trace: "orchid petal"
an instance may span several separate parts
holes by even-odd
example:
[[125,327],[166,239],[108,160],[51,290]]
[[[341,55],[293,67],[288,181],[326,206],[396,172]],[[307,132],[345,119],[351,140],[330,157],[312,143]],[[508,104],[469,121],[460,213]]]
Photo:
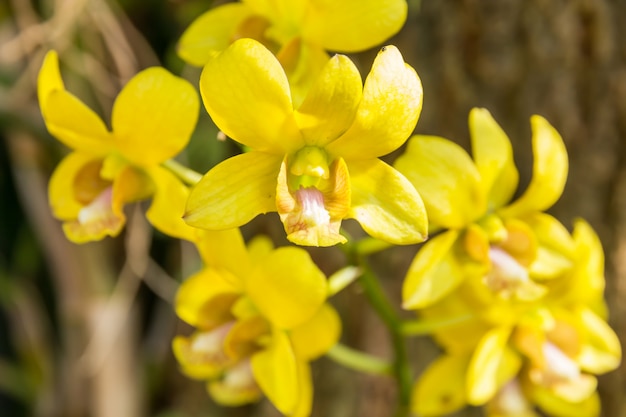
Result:
[[38,98],[43,117],[50,133],[70,148],[85,151],[96,155],[106,153],[110,147],[111,135],[100,117],[77,98],[65,90],[59,68],[58,56],[56,51],[49,51],[46,55],[38,76]]
[[[473,405],[481,405],[485,403],[494,396],[504,381],[499,381],[498,374],[503,371],[501,368],[505,363],[505,358],[506,346],[511,333],[511,328],[505,327],[496,327],[485,334],[477,346],[470,362],[467,376],[468,402]],[[519,369],[520,363],[509,362],[508,367]]]
[[200,355],[194,354],[192,347],[193,341],[193,336],[189,338],[181,336],[176,336],[172,342],[172,350],[182,369],[181,369],[184,374],[190,378],[199,380],[218,377],[220,373],[223,369],[223,365],[200,359]]
[[245,4],[239,3],[233,3],[220,6],[206,12],[194,20],[181,36],[177,46],[178,55],[185,61],[196,66],[203,66],[214,56],[221,51],[227,48],[233,40],[238,28],[247,18],[251,16],[252,12]]
[[304,360],[313,360],[327,352],[339,339],[341,331],[341,322],[338,314],[334,308],[325,303],[312,318],[299,326],[292,329],[290,335],[295,352],[298,357]]
[[428,228],[426,213],[421,197],[407,179],[392,167],[377,159],[355,161],[346,161],[350,173],[352,206],[349,217],[356,219],[367,233],[374,237],[390,243],[403,245],[422,242],[427,238]]
[[305,43],[299,38],[293,38],[280,49],[276,56],[284,69],[289,81],[290,90],[294,108],[299,108],[313,85],[315,84],[317,79],[330,58],[328,54],[318,46]]
[[331,155],[343,157],[347,160],[352,159],[368,159],[387,154],[398,148],[404,143],[415,128],[422,106],[423,92],[421,82],[414,69],[405,63],[402,56],[395,46],[386,46],[381,49],[373,64],[372,69],[366,79],[363,91],[363,98],[357,112],[356,119],[348,131],[335,141],[330,143],[327,148]]
[[461,265],[454,255],[455,251],[454,247],[459,237],[459,231],[450,230],[434,237],[424,244],[412,262],[403,284],[403,301],[402,308],[407,309],[417,309],[425,307],[436,302],[455,289],[463,280],[465,275]]
[[584,328],[586,339],[578,356],[577,361],[583,370],[596,374],[601,374],[615,369],[619,366],[621,359],[621,345],[617,336],[608,324],[588,308],[581,308],[577,313],[581,323]]
[[220,294],[235,294],[240,291],[225,274],[212,268],[204,268],[204,269],[186,279],[180,286],[176,295],[175,304],[176,315],[192,326],[198,326],[206,320],[201,315],[206,311],[205,304],[212,298]]
[[605,258],[601,243],[597,235],[588,223],[581,219],[576,219],[572,236],[575,243],[574,268],[572,268],[572,275],[568,275],[554,283],[559,286],[552,291],[557,297],[561,297],[571,303],[584,304],[593,309],[595,313],[606,319],[607,313],[604,298],[605,283],[604,272]]
[[460,409],[466,405],[465,380],[465,375],[470,359],[469,353],[459,355],[442,355],[429,365],[414,386],[412,395],[411,408],[414,413],[423,417],[438,416],[451,413]]
[[407,17],[407,5],[405,0],[389,0],[382,2],[375,0],[345,0],[339,1],[323,0],[310,1],[305,18],[301,24],[303,39],[322,46],[326,49],[347,52],[355,52],[364,50],[380,44],[400,30]]
[[596,417],[600,415],[600,400],[597,392],[592,393],[592,395],[584,400],[579,402],[571,402],[557,396],[551,389],[538,385],[533,385],[530,391],[530,395],[532,399],[538,406],[542,410],[554,417]]
[[45,123],[50,134],[69,147],[78,150],[96,155],[104,155],[113,148],[113,137],[100,117],[76,97],[64,90],[53,90],[46,97],[41,99],[46,103],[41,106],[46,109],[44,116]]
[[197,94],[192,84],[160,67],[153,67],[142,71],[133,77],[120,92],[113,106],[112,124],[117,146],[127,158],[139,165],[157,164],[179,153],[187,144],[195,127],[199,113],[199,102]]
[[480,174],[483,192],[487,194],[490,208],[500,208],[510,201],[517,188],[519,176],[514,163],[512,146],[508,137],[486,109],[475,108],[470,111],[469,124],[473,157]]
[[216,403],[228,406],[239,406],[258,401],[262,396],[261,390],[256,383],[253,375],[251,365],[249,360],[243,360],[236,364],[227,368],[223,373],[221,377],[211,380],[207,383],[207,389],[211,397]]
[[568,160],[566,148],[560,135],[545,119],[536,115],[531,118],[534,163],[533,168],[533,175],[529,186],[519,199],[501,210],[500,215],[508,217],[519,216],[536,211],[543,211],[549,208],[560,198],[566,182],[568,171]]
[[191,191],[187,205],[184,219],[190,226],[205,228],[211,230],[221,230],[240,226],[248,222],[259,214],[276,211],[276,187],[278,174],[283,157],[257,152],[248,152],[225,160],[210,170]]
[[[249,273],[252,264],[248,256],[242,234],[238,228],[232,228],[218,231],[206,230],[202,230],[195,243],[201,257],[204,263],[212,267],[225,270],[238,277],[242,277]],[[240,285],[239,280],[237,285]]]
[[200,231],[186,224],[182,218],[189,193],[189,188],[170,172],[160,167],[154,167],[148,171],[156,187],[156,191],[149,209],[146,213],[146,217],[155,228],[169,236],[190,241],[196,241]]
[[354,118],[362,95],[362,86],[360,74],[350,59],[342,55],[334,55],[327,63],[303,102],[295,114],[296,120],[308,146],[318,146],[322,147],[334,140],[347,130]]
[[245,283],[246,292],[260,312],[275,326],[281,329],[291,329],[302,324],[313,317],[325,301],[327,292],[327,285],[325,276],[312,261],[308,253],[302,249],[294,247],[281,247],[271,253],[262,261],[251,275],[246,278]]
[[438,226],[455,229],[463,228],[486,212],[486,203],[479,172],[467,153],[458,145],[448,140],[436,136],[414,136],[409,140],[406,152],[397,159],[394,166],[411,181],[422,197],[431,223]]
[[265,349],[253,355],[251,359],[252,368],[255,379],[262,390],[268,398],[281,413],[290,415],[297,406],[300,389],[299,384],[297,360],[287,335],[281,331],[276,331],[273,335],[271,344]]
[[58,55],[56,51],[50,50],[45,56],[40,70],[38,75],[37,86],[37,90],[39,102],[42,113],[45,119],[47,113],[46,100],[45,100],[50,93],[57,90],[64,91],[65,89],[63,81],[60,72]]
[[82,209],[85,203],[78,200],[75,189],[75,182],[77,177],[84,169],[92,164],[96,164],[100,165],[102,159],[91,155],[79,152],[72,152],[63,159],[57,166],[53,173],[49,182],[49,189],[48,193],[50,205],[53,215],[60,220],[65,220],[76,219],[80,210]]
[[295,122],[287,77],[280,64],[271,52],[258,42],[251,39],[240,39],[215,58],[210,60],[204,68],[200,80],[200,88],[204,104],[209,114],[217,126],[228,136],[254,150],[284,155],[303,147],[304,142]]

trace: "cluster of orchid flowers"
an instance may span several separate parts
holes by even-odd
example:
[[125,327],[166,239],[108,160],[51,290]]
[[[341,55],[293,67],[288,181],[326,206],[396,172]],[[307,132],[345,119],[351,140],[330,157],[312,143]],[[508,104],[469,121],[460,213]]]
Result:
[[[188,63],[203,67],[199,88],[204,107],[220,131],[241,145],[244,152],[223,161],[201,177],[170,160],[186,147],[201,108],[195,86],[157,66],[140,72],[122,89],[113,106],[111,130],[95,113],[64,88],[56,52],[48,52],[38,78],[38,97],[48,132],[74,150],[57,167],[49,183],[50,207],[70,240],[81,243],[118,235],[125,225],[124,205],[151,198],[146,216],[154,227],[170,236],[195,243],[205,267],[182,282],[174,305],[177,315],[196,329],[190,336],[176,336],[172,348],[184,374],[206,382],[209,394],[220,404],[237,405],[255,401],[265,395],[283,415],[298,417],[311,414],[313,395],[310,362],[329,351],[340,340],[340,317],[327,300],[336,289],[303,248],[292,246],[274,248],[270,239],[258,235],[246,244],[238,228],[260,214],[277,211],[289,241],[302,246],[331,246],[349,241],[340,226],[343,219],[355,219],[373,239],[395,245],[423,244],[410,267],[403,285],[403,308],[417,311],[426,320],[454,321],[431,331],[443,352],[414,383],[410,408],[416,416],[443,415],[469,405],[484,406],[487,416],[536,416],[535,405],[552,416],[595,416],[600,414],[595,375],[615,369],[621,360],[620,342],[606,322],[602,247],[588,223],[578,219],[571,234],[559,221],[544,212],[561,196],[569,167],[565,147],[557,131],[539,115],[531,118],[534,159],[533,178],[525,192],[511,203],[519,182],[510,141],[486,109],[473,109],[469,115],[472,155],[444,137],[412,135],[422,107],[422,83],[394,45],[381,48],[364,83],[355,64],[345,55],[328,56],[326,50],[353,52],[373,47],[399,31],[407,16],[405,0],[277,1],[246,0],[217,7],[198,18],[181,37],[178,54]],[[379,159],[408,142],[406,150],[391,166]]]

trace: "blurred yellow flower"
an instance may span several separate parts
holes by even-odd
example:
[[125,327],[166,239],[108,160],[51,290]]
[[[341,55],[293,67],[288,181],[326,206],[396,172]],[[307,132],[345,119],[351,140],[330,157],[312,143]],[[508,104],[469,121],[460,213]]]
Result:
[[[158,67],[148,68],[132,78],[119,94],[113,107],[111,132],[97,115],[77,98],[65,89],[60,73],[57,52],[51,51],[46,56],[38,77],[38,97],[43,118],[50,133],[73,150],[59,165],[53,174],[49,184],[49,197],[53,215],[63,221],[63,229],[70,240],[81,243],[119,234],[125,223],[124,204],[147,198],[162,190],[184,187],[173,175],[158,165],[175,155],[185,147],[195,126],[199,109],[198,95],[190,83]],[[166,204],[158,204],[151,209],[150,216],[157,219],[172,216]],[[177,227],[184,227],[181,220]]]
[[415,71],[405,63],[397,48],[389,46],[381,50],[364,85],[354,64],[346,56],[338,55],[329,60],[302,104],[294,110],[285,73],[274,56],[257,41],[242,38],[205,66],[200,81],[200,89],[206,109],[218,127],[230,137],[252,150],[229,159],[210,170],[192,190],[187,206],[185,221],[192,226],[214,230],[237,227],[246,223],[259,214],[275,211],[279,213],[289,240],[299,245],[328,246],[346,241],[339,231],[342,219],[355,218],[371,236],[396,244],[408,244],[424,241],[427,233],[426,213],[420,197],[408,180],[397,171],[377,158],[400,147],[415,127],[422,105],[421,83]]
[[431,227],[448,229],[427,242],[414,259],[406,278],[403,290],[404,307],[408,309],[422,308],[435,302],[451,292],[468,276],[479,277],[490,291],[503,299],[531,300],[543,296],[547,290],[542,282],[557,276],[572,265],[572,243],[568,232],[555,218],[541,212],[551,206],[560,196],[566,181],[568,166],[566,150],[560,135],[546,120],[537,115],[531,118],[534,159],[533,176],[530,185],[520,198],[509,203],[518,185],[518,173],[515,167],[509,139],[485,109],[474,109],[470,112],[469,121],[474,160],[458,145],[445,139],[431,136],[416,136],[410,139],[406,152],[396,160],[395,167],[409,179],[423,197]]
[[252,38],[261,42],[275,54],[285,69],[291,85],[291,92],[296,103],[300,102],[328,60],[327,50],[346,53],[365,50],[380,44],[400,30],[407,17],[407,5],[405,0],[347,0],[339,1],[317,0],[244,0],[240,2],[226,4],[209,11],[197,18],[181,36],[178,46],[179,56],[192,65],[202,66],[231,43],[239,38]]
[[190,377],[207,381],[207,390],[217,402],[227,405],[236,405],[256,401],[263,392],[283,414],[291,416],[309,416],[313,392],[309,362],[324,353],[337,342],[340,332],[340,321],[334,309],[325,302],[328,292],[326,278],[303,249],[292,247],[273,248],[269,239],[256,237],[246,249],[238,229],[232,229],[199,244],[199,249],[205,258],[212,258],[211,265],[184,281],[179,290],[176,300],[176,311],[179,317],[197,329],[190,337],[178,336],[173,340],[173,349],[185,373]]
[[[574,267],[546,283],[547,293],[537,300],[500,303],[484,298],[470,281],[466,281],[454,292],[422,312],[426,317],[439,317],[471,312],[476,317],[472,321],[438,331],[434,336],[446,352],[427,369],[415,385],[413,401],[415,410],[419,415],[430,416],[446,414],[469,404],[477,406],[486,404],[489,416],[534,416],[534,404],[550,416],[593,417],[599,415],[599,400],[596,391],[597,381],[595,376],[618,368],[621,358],[621,347],[617,336],[604,319],[605,310],[602,291],[604,287],[603,254],[598,238],[588,224],[581,220],[575,223],[573,235]],[[454,379],[454,384],[443,383]]]

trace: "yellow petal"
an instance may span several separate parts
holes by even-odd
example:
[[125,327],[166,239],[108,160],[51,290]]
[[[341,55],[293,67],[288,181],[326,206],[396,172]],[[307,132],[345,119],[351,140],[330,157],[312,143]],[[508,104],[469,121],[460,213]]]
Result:
[[222,370],[223,366],[210,361],[204,360],[202,353],[196,353],[192,348],[193,342],[193,336],[190,338],[180,336],[176,336],[172,342],[172,349],[175,356],[181,367],[182,372],[187,376],[194,379],[203,379],[214,378],[218,376]]
[[441,227],[458,229],[463,228],[486,212],[486,197],[481,187],[481,180],[479,172],[467,153],[458,145],[448,140],[436,136],[414,136],[409,140],[406,152],[397,159],[394,166],[409,179],[418,191],[424,201],[430,222]]
[[223,274],[212,268],[204,268],[204,269],[188,278],[181,284],[176,295],[175,304],[175,310],[177,315],[183,320],[193,326],[197,326],[203,321],[202,314],[205,309],[205,304],[213,297],[219,294],[231,294],[236,293],[240,290],[231,283],[231,279],[225,279]]
[[284,155],[303,147],[304,142],[295,122],[287,77],[274,55],[261,44],[251,39],[239,39],[216,58],[210,60],[203,69],[200,81],[200,88],[204,104],[209,114],[217,126],[229,137],[256,150]]
[[246,292],[260,312],[275,326],[282,329],[291,329],[302,324],[313,317],[325,301],[327,292],[327,285],[324,273],[315,265],[306,251],[295,247],[281,247],[271,253],[262,261],[251,275],[245,278],[245,284]]
[[535,115],[531,119],[534,163],[533,168],[533,174],[530,184],[522,196],[510,205],[502,209],[501,214],[509,217],[518,216],[536,211],[544,211],[553,205],[561,195],[567,179],[568,169],[568,158],[565,146],[559,133],[543,117]]
[[335,141],[329,144],[327,148],[330,154],[334,156],[341,156],[347,159],[367,159],[387,154],[400,147],[407,139],[415,128],[422,106],[423,93],[420,79],[413,69],[405,63],[402,56],[395,46],[386,46],[381,49],[373,64],[372,69],[366,79],[363,92],[363,98],[357,112],[356,119],[348,131]]
[[533,232],[534,230],[526,223],[517,219],[506,219],[503,223],[505,226],[505,238],[501,241],[497,243],[497,246],[505,251],[521,265],[525,267],[531,264],[537,255],[538,245],[537,238]]
[[[575,302],[581,302],[597,307],[598,303],[603,304],[605,285],[604,271],[605,259],[601,241],[597,235],[588,223],[581,219],[577,219],[574,224],[573,237],[576,247],[576,266],[573,271],[574,275],[571,285],[565,287],[566,291]],[[606,312],[595,309],[596,313],[606,318]]]
[[[473,405],[480,405],[484,404],[495,395],[499,388],[506,381],[499,381],[498,373],[503,372],[501,366],[508,365],[504,371],[514,368],[516,364],[512,361],[505,360],[506,346],[511,332],[511,328],[505,327],[498,327],[491,330],[485,334],[477,346],[472,357],[468,368],[467,379],[467,388],[468,402]],[[517,369],[519,369],[519,363],[517,363]]]
[[356,219],[367,233],[374,237],[390,243],[402,245],[422,242],[427,238],[428,228],[428,223],[424,206],[420,196],[408,180],[395,169],[378,159],[347,161],[350,174],[352,207],[349,217]]
[[53,90],[42,100],[46,101],[41,107],[46,109],[43,119],[50,134],[69,147],[96,155],[104,155],[113,148],[113,137],[100,117],[77,98],[64,90]]
[[338,137],[347,130],[355,117],[357,108],[361,100],[362,92],[362,82],[358,70],[348,57],[341,55],[334,55],[327,63],[303,102],[295,114],[298,125],[308,146],[324,146]]
[[264,258],[270,254],[274,248],[273,242],[268,236],[262,235],[257,235],[249,241],[247,246],[250,260],[252,264],[256,264],[261,262]]
[[596,391],[588,398],[580,402],[569,402],[559,397],[551,390],[547,388],[535,385],[530,391],[533,401],[538,405],[540,409],[552,416],[557,417],[598,417],[600,414],[600,400]]
[[190,241],[194,241],[198,239],[199,229],[187,225],[182,219],[184,212],[186,203],[189,193],[188,187],[169,171],[157,166],[149,170],[149,174],[156,186],[156,191],[149,209],[146,213],[146,217],[155,228],[169,236]]
[[311,415],[311,411],[313,399],[313,388],[311,370],[308,362],[297,360],[298,382],[298,386],[299,390],[298,395],[298,399],[296,407],[290,415],[290,417],[308,417]]
[[257,152],[250,152],[227,159],[210,170],[191,191],[187,205],[184,219],[190,226],[205,228],[211,230],[219,230],[241,226],[251,220],[259,214],[276,211],[276,188],[278,174],[283,157]]
[[486,332],[493,327],[480,318],[479,310],[473,300],[463,296],[469,288],[464,285],[440,301],[420,311],[420,316],[429,321],[453,321],[459,318],[466,318],[457,324],[453,324],[437,330],[432,334],[437,343],[450,353],[455,354],[466,352],[475,348]]
[[247,18],[251,16],[252,11],[244,4],[240,3],[233,3],[220,6],[206,12],[194,20],[181,36],[177,46],[178,55],[185,61],[196,66],[202,66],[208,62],[210,58],[214,56],[219,52],[227,48],[233,40],[238,28]]
[[239,277],[243,277],[250,272],[251,264],[242,235],[238,228],[233,228],[217,231],[204,230],[199,234],[195,243],[204,264],[221,270],[225,270],[237,277],[237,281],[233,283],[240,287]]
[[305,0],[242,0],[242,2],[248,6],[257,14],[271,21],[271,25],[267,30],[265,35],[281,44],[285,44],[291,39],[298,36],[301,29],[301,22],[309,1]]
[[[574,243],[572,238],[566,228],[556,218],[544,213],[537,212],[523,218],[523,221],[512,219],[507,219],[507,224],[516,223],[520,226],[525,224],[528,231],[536,241],[533,257],[521,256],[508,248],[509,253],[513,254],[523,265],[528,266],[529,275],[535,280],[549,280],[557,278],[567,272],[573,267],[574,251]],[[532,261],[527,264],[526,260]]]
[[52,50],[45,55],[40,71],[38,75],[37,86],[37,90],[39,103],[44,120],[47,116],[46,98],[52,91],[59,90],[65,90],[64,84],[59,69],[58,55],[56,51]]
[[321,45],[326,49],[344,52],[355,52],[371,48],[383,42],[399,31],[407,18],[407,3],[402,0],[381,1],[371,0],[344,0],[340,1],[324,0],[310,1],[302,26],[302,37],[308,41]]
[[252,317],[261,317],[267,324],[267,321],[259,315],[259,312],[255,305],[252,302],[249,297],[243,295],[233,304],[230,310],[233,316],[238,320],[246,320]]
[[256,352],[259,348],[256,342],[259,338],[270,334],[271,329],[268,322],[261,316],[255,315],[239,319],[232,327],[226,336],[224,343],[224,350],[229,357],[235,360],[239,360],[247,357]]
[[112,124],[117,146],[129,160],[142,165],[156,164],[176,155],[186,146],[195,127],[199,112],[199,102],[197,94],[192,84],[160,67],[153,67],[142,71],[133,77],[118,95],[113,107]]
[[268,398],[281,413],[289,415],[294,411],[298,404],[300,389],[299,384],[297,360],[287,335],[281,331],[276,331],[273,336],[271,345],[266,349],[253,355],[251,359],[252,368],[255,379],[262,390]]
[[226,369],[221,378],[207,382],[207,389],[213,400],[219,404],[229,406],[239,406],[258,401],[262,395],[261,391],[255,381],[249,360],[244,360]]
[[[132,165],[126,164],[120,171],[113,180],[112,199],[112,210],[121,216],[124,204],[139,201],[150,197],[154,192],[154,185],[150,177],[142,170],[138,169]],[[106,166],[106,159],[104,162]]]
[[57,51],[49,51],[46,55],[38,76],[38,98],[43,117],[49,132],[62,142],[71,148],[84,150],[93,154],[104,154],[111,148],[111,136],[100,117],[75,97],[66,91],[60,73]]
[[[294,38],[279,50],[276,56],[284,69],[289,81],[292,99],[294,108],[298,108],[304,100],[307,94],[316,81],[322,70],[331,57],[320,47],[303,42],[300,38]],[[362,85],[358,86],[362,89]]]
[[442,355],[430,364],[414,385],[411,402],[412,413],[425,417],[445,415],[461,409],[466,405],[465,382],[465,376],[470,357],[468,353],[458,355]]
[[68,155],[58,164],[51,177],[49,183],[49,200],[52,212],[55,217],[61,220],[65,220],[76,219],[85,202],[78,199],[75,190],[75,185],[78,175],[87,167],[94,164],[101,165],[101,158],[95,157],[89,154],[78,152],[73,152]]
[[121,231],[125,223],[126,218],[123,209],[125,204],[146,198],[153,192],[153,185],[149,177],[143,172],[126,163],[119,164],[112,182],[102,178],[102,173],[108,164],[107,160],[115,155],[111,155],[103,161],[97,161],[84,166],[81,170],[77,172],[73,182],[73,191],[77,200],[82,201],[83,205],[75,219],[62,225],[68,238],[76,243],[99,240],[107,236],[117,236]]
[[292,329],[290,335],[294,350],[297,356],[302,359],[307,361],[312,360],[326,353],[339,339],[341,331],[341,322],[338,314],[333,307],[325,303],[312,318],[299,326]]
[[436,236],[423,245],[412,262],[404,281],[402,293],[403,299],[402,308],[407,309],[417,309],[425,307],[438,301],[457,287],[464,280],[464,272],[455,255],[455,246],[460,232],[452,230]]
[[514,163],[512,147],[508,137],[486,109],[475,108],[470,111],[469,124],[473,157],[481,177],[481,184],[488,197],[490,209],[501,207],[510,201],[517,188],[519,175]]
[[583,370],[597,374],[601,374],[615,369],[619,366],[621,359],[621,345],[617,336],[608,324],[589,309],[587,308],[581,308],[577,313],[585,331],[585,341],[579,354],[577,361]]

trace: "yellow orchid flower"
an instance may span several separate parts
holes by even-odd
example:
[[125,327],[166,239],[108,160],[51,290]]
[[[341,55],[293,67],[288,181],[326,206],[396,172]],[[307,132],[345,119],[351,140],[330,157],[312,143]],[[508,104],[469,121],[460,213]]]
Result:
[[200,88],[205,106],[218,127],[236,141],[251,148],[250,152],[230,158],[211,169],[193,189],[188,201],[185,221],[192,226],[214,230],[237,227],[246,223],[259,214],[278,211],[289,240],[299,245],[328,246],[347,241],[339,232],[342,219],[355,218],[370,235],[395,244],[408,244],[424,241],[427,231],[426,213],[420,196],[405,177],[377,158],[401,146],[415,126],[421,109],[422,91],[418,75],[403,60],[397,48],[389,46],[381,50],[363,87],[358,70],[347,57],[339,55],[329,60],[318,80],[300,107],[294,110],[284,72],[272,54],[257,41],[242,38],[205,66],[200,81]]
[[264,393],[282,414],[290,416],[309,416],[313,392],[309,366],[309,362],[323,354],[338,341],[340,330],[340,321],[334,309],[325,302],[328,292],[326,278],[303,249],[294,247],[272,248],[271,242],[264,238],[255,238],[246,249],[238,229],[225,230],[219,239],[208,240],[198,248],[205,259],[210,258],[211,265],[183,282],[176,297],[176,311],[179,317],[197,329],[190,337],[178,336],[173,340],[173,349],[183,371],[190,377],[207,381],[207,390],[216,401],[225,405],[237,405],[255,401]]
[[403,289],[404,307],[408,309],[422,308],[435,302],[448,294],[469,276],[478,276],[489,290],[503,299],[530,300],[544,296],[547,290],[544,283],[572,267],[573,246],[569,233],[555,218],[541,212],[553,204],[560,196],[566,181],[568,166],[566,150],[559,134],[544,118],[535,115],[531,119],[534,161],[532,182],[522,196],[515,201],[509,202],[517,187],[518,175],[513,159],[510,141],[486,109],[473,109],[469,116],[473,160],[461,147],[446,139],[430,136],[415,136],[409,140],[407,151],[397,159],[394,166],[410,180],[423,198],[431,225],[435,228],[448,229],[427,242],[414,259],[406,278]]
[[199,16],[181,36],[178,46],[178,53],[181,58],[192,65],[203,66],[214,56],[225,49],[234,41],[241,38],[252,38],[261,42],[277,56],[289,78],[294,101],[299,104],[328,60],[327,50],[346,53],[362,51],[380,44],[400,30],[407,17],[407,5],[405,0],[344,0],[339,2],[314,0],[244,0],[239,2],[222,5]]
[[[535,416],[533,409],[536,405],[550,416],[570,416],[593,417],[599,414],[595,374],[600,374],[616,368],[619,363],[619,341],[608,325],[588,309],[581,308],[575,311],[553,310],[539,310],[522,315],[514,325],[502,325],[494,327],[479,335],[474,346],[459,350],[454,349],[443,355],[430,365],[415,384],[413,395],[413,409],[416,414],[426,416],[444,415],[470,405],[487,407],[488,415],[501,416]],[[587,354],[595,358],[586,364]],[[448,337],[453,337],[453,330],[449,329]],[[543,320],[535,319],[540,314]]]
[[[113,107],[111,132],[97,115],[77,98],[65,89],[60,73],[57,52],[51,51],[46,56],[38,77],[38,97],[43,118],[50,133],[73,150],[59,165],[52,176],[49,185],[49,197],[53,215],[64,222],[63,229],[70,240],[80,243],[118,235],[125,224],[124,204],[147,198],[161,190],[183,187],[171,173],[158,165],[176,154],[185,147],[195,126],[199,110],[199,99],[192,85],[161,68],[153,67],[140,72],[129,81],[118,96]],[[151,210],[151,218],[164,219],[171,215],[165,204],[160,204]]]
[[[572,236],[574,248],[573,267],[546,283],[547,295],[535,300],[497,302],[485,296],[484,291],[470,279],[465,280],[454,292],[421,312],[427,317],[445,317],[473,313],[474,319],[468,322],[437,331],[434,336],[447,352],[429,367],[415,385],[413,396],[414,409],[418,414],[426,416],[446,414],[467,405],[486,405],[490,416],[521,416],[534,415],[532,410],[535,405],[551,416],[570,416],[591,417],[599,415],[599,403],[596,391],[597,380],[595,376],[616,369],[621,361],[621,347],[618,337],[605,321],[602,290],[604,286],[603,255],[599,240],[587,223],[579,219],[575,224]],[[457,379],[462,382],[448,385],[443,382]]]

